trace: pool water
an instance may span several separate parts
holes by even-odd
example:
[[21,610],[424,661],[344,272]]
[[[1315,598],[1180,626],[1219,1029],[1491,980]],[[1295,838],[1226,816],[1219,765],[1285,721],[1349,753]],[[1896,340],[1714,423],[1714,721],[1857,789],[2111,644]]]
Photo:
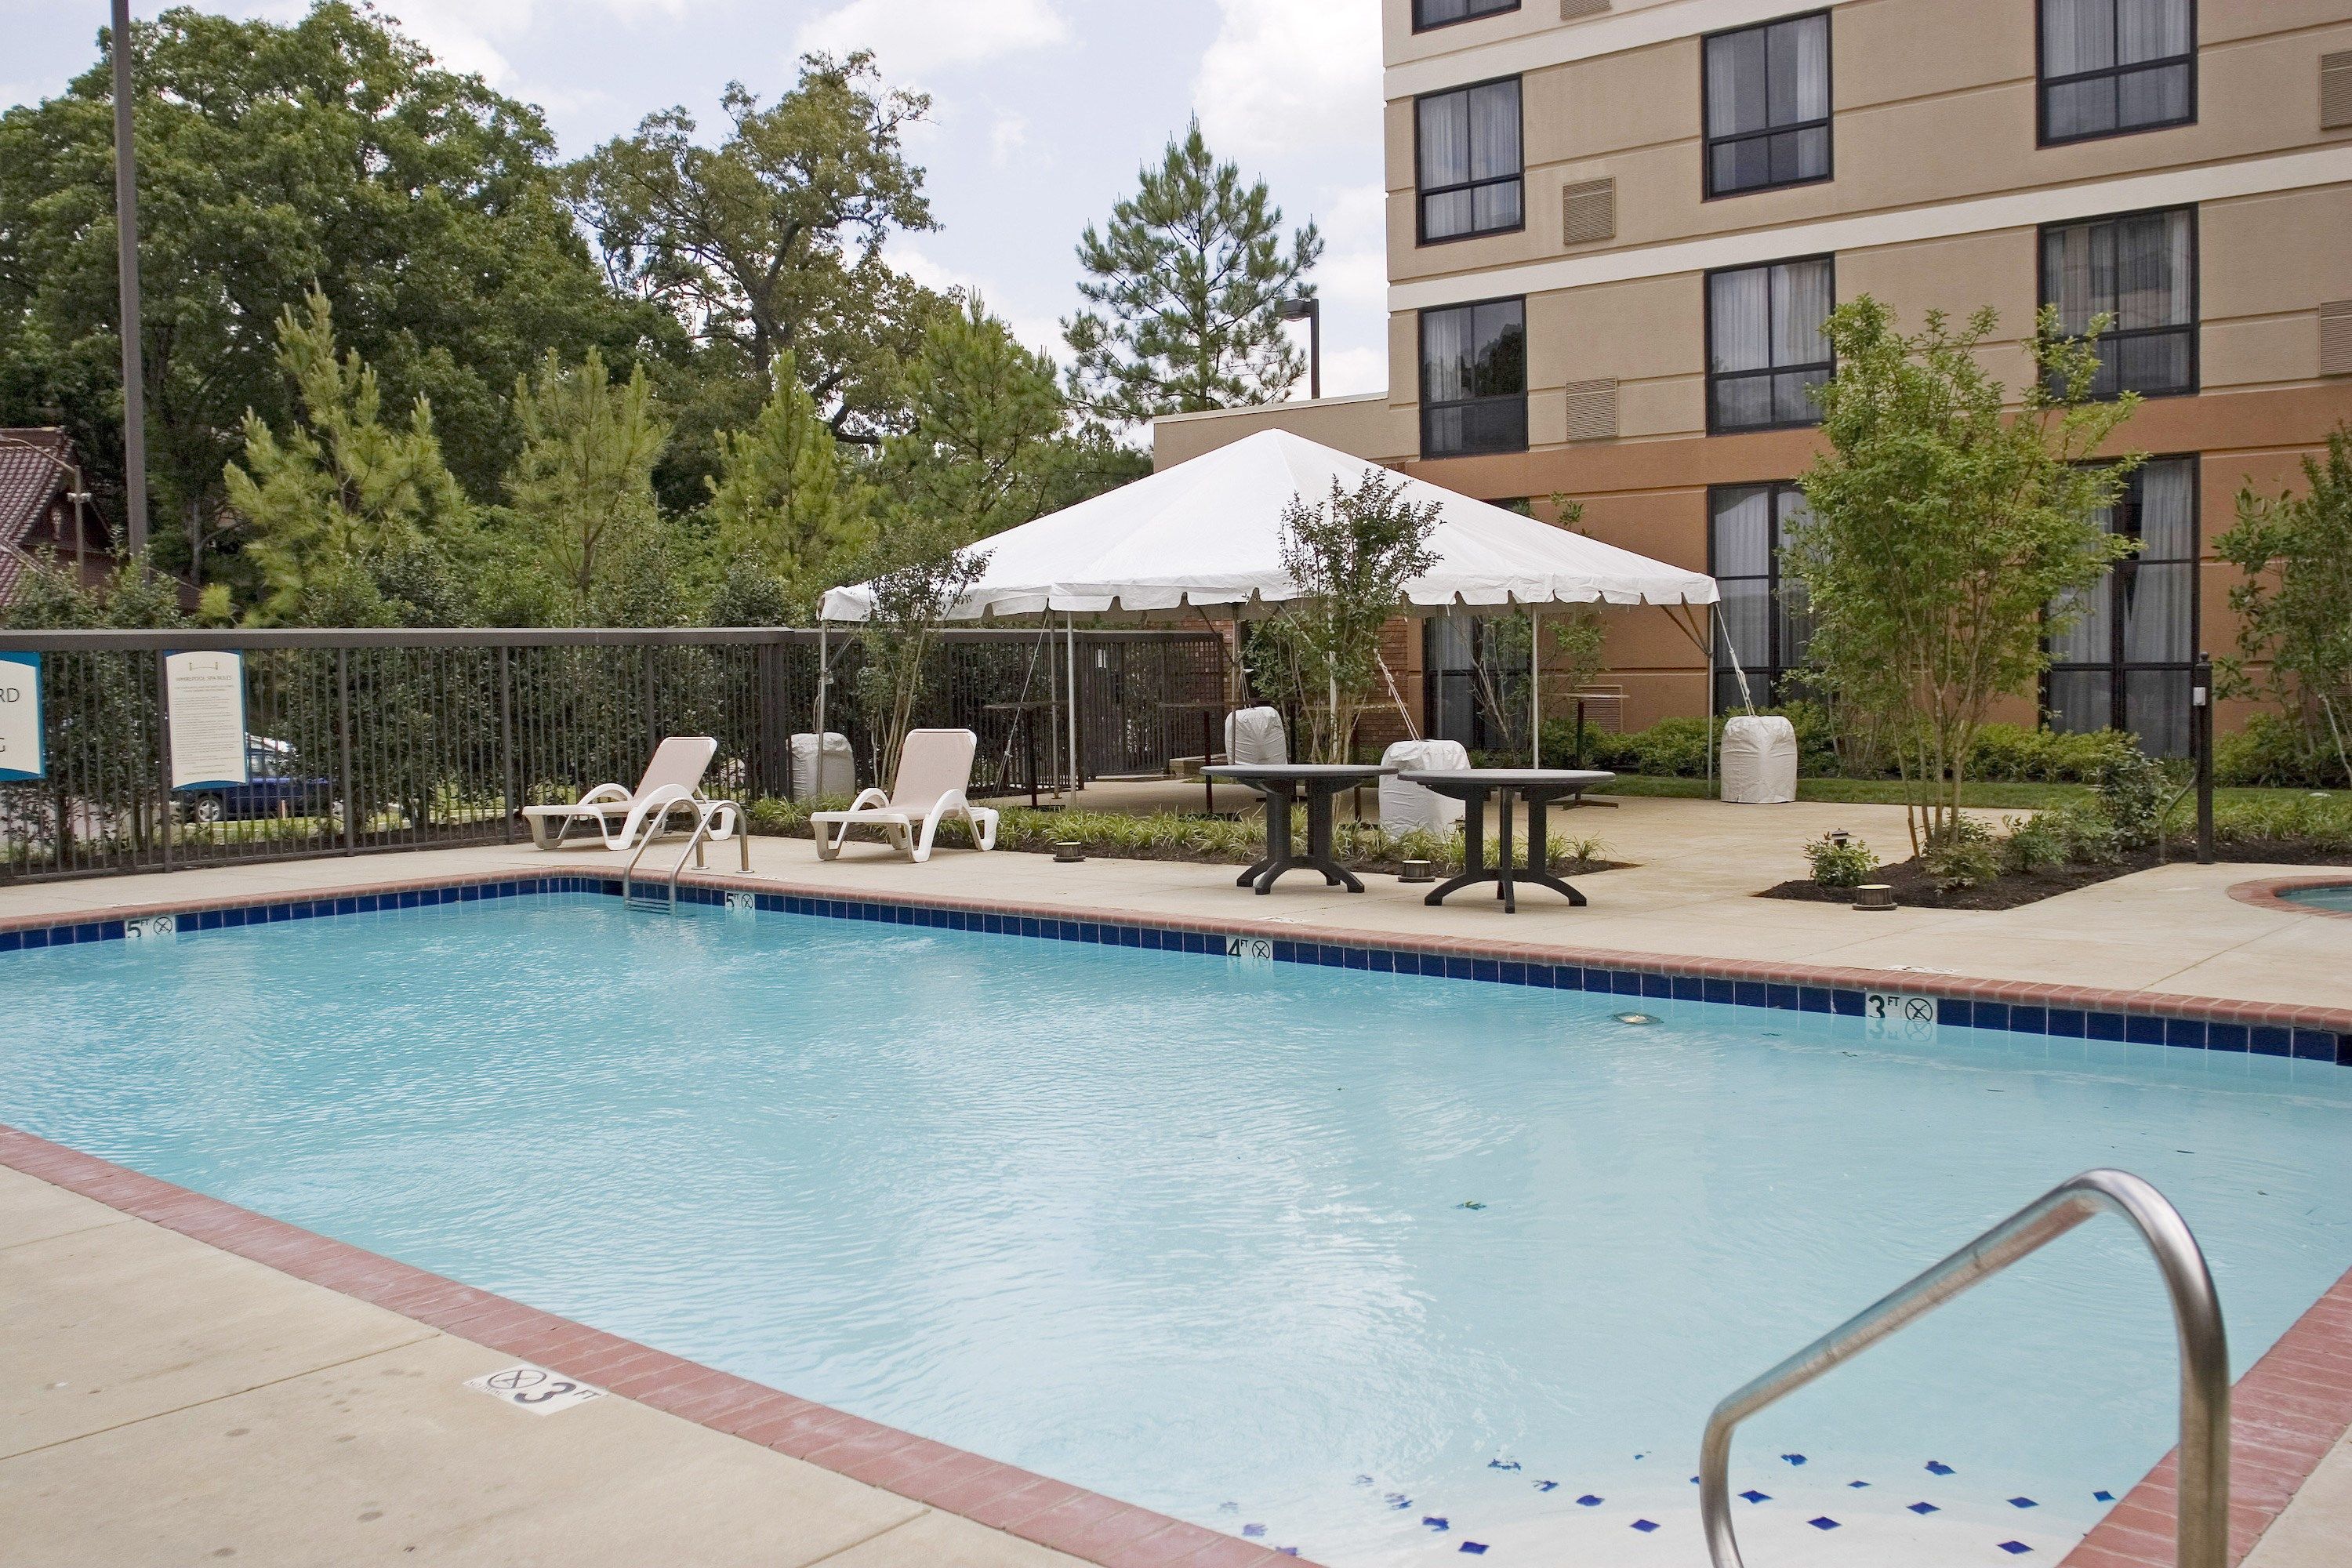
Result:
[[2288,901],[2336,912],[2352,913],[2352,882],[2344,884],[2297,888],[2282,891],[2279,896]]
[[[2097,1164],[2138,1172],[2177,1201],[2210,1254],[2241,1372],[2352,1262],[2352,1071],[2308,1062],[1947,1028],[1924,1043],[1874,1039],[1864,1020],[1650,1000],[1651,1025],[1619,1024],[1606,996],[783,915],[634,915],[611,898],[566,894],[0,955],[16,1025],[0,1040],[0,1120],[315,1230],[888,1424],[1340,1566],[1451,1560],[1475,1542],[1492,1563],[1704,1563],[1692,1479],[1702,1421],[1717,1398],[2061,1179]],[[1752,1562],[2053,1562],[2173,1440],[2175,1353],[2162,1289],[2135,1236],[2099,1220],[1748,1424],[1732,1481]]]

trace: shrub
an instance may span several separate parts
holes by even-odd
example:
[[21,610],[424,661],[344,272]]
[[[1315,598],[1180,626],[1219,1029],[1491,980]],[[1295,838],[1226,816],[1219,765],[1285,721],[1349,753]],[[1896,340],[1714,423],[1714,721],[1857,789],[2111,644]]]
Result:
[[2094,785],[2101,809],[2123,848],[2139,848],[2156,841],[2168,793],[2168,779],[2162,765],[2136,749],[2110,759],[2099,772]]
[[1991,833],[1983,824],[1963,814],[1953,815],[1944,831],[1932,839],[1920,857],[1922,866],[1939,889],[1948,892],[1970,889],[1998,879],[2002,870],[2002,857]]
[[1980,780],[2038,783],[2093,783],[2104,768],[2138,752],[2131,735],[2112,730],[2069,734],[2002,722],[1981,726],[1975,738],[1968,767],[1969,775]]
[[1862,839],[1839,840],[1827,837],[1808,844],[1804,849],[1811,867],[1812,880],[1821,887],[1843,889],[1859,886],[1869,880],[1881,866],[1880,858]]
[[2247,847],[2280,846],[2300,850],[2338,854],[2352,853],[2352,792],[2283,794],[2252,798],[2224,798],[2216,802],[2216,838],[2221,843]]
[[2240,732],[2216,739],[2214,770],[2217,785],[2244,787],[2315,787],[2331,782],[2322,775],[2327,760],[2312,746],[2304,730],[2282,715],[2256,712]]
[[2074,847],[2066,825],[2055,812],[2028,817],[2005,819],[2006,837],[2001,847],[2005,862],[2011,870],[2030,874],[2059,869],[2074,860]]

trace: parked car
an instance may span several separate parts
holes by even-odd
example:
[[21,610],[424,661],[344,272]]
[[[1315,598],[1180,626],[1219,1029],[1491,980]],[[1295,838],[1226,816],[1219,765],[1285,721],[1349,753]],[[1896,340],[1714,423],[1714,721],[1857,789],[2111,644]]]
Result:
[[331,779],[306,775],[296,746],[285,741],[248,734],[246,741],[248,783],[194,793],[182,800],[181,808],[186,818],[199,824],[297,816],[331,816],[339,812]]

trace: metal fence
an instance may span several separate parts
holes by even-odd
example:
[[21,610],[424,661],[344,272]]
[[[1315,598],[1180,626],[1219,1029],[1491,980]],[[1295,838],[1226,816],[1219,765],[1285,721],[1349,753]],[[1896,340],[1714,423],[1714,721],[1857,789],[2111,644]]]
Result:
[[[821,666],[828,671],[824,727],[849,737],[862,784],[872,780],[876,738],[857,703],[856,637],[807,630],[612,631],[45,632],[0,634],[0,650],[41,654],[43,777],[0,784],[0,879],[47,879],[256,860],[516,841],[522,805],[567,801],[602,781],[634,782],[661,736],[708,733],[719,742],[709,786],[745,800],[793,793],[791,736],[814,728]],[[1214,633],[958,631],[941,634],[916,721],[973,729],[980,737],[974,794],[1006,795],[1048,786],[1071,773],[1069,674],[1076,670],[1076,775],[1156,775],[1222,727],[1224,652]],[[247,783],[172,788],[166,655],[207,650],[243,656]]]

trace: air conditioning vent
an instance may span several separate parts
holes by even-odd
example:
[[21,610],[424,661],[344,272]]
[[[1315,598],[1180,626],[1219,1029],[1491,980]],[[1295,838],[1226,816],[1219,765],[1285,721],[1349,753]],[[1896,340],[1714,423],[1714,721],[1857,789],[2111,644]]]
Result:
[[1560,14],[1562,20],[1575,20],[1608,12],[1612,7],[1612,0],[1561,0]]
[[1615,185],[1612,178],[1570,184],[1563,191],[1563,244],[1570,247],[1597,243],[1612,239],[1616,236]]
[[2320,62],[2320,123],[2323,130],[2352,129],[2352,52],[2341,52],[2322,56]]
[[2352,375],[2352,300],[2324,303],[2319,309],[2319,352],[2320,374],[2324,375]]
[[1570,442],[1612,439],[1618,435],[1617,381],[1613,378],[1570,383],[1566,388],[1567,416],[1566,437]]

